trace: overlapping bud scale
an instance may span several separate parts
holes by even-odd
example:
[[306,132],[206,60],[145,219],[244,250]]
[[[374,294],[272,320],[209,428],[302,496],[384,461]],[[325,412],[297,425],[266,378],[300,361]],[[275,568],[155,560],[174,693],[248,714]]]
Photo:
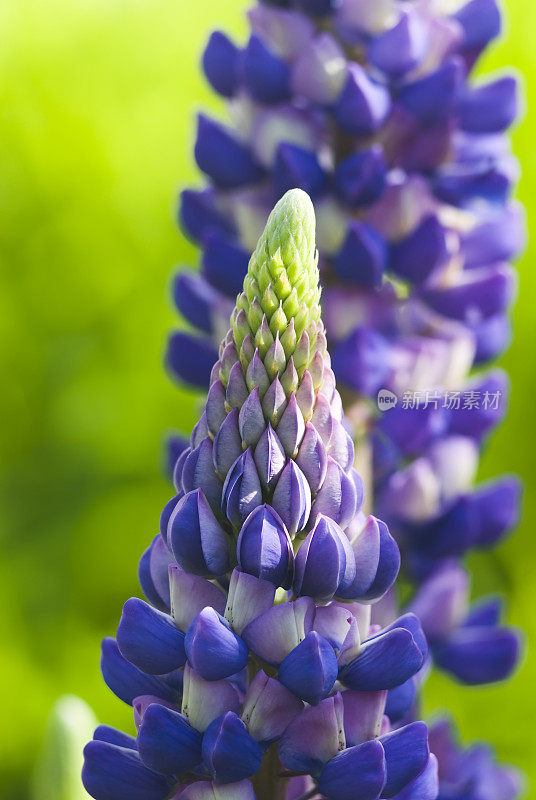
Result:
[[174,470],[177,494],[166,506],[160,520],[161,532],[140,562],[140,580],[148,602],[132,598],[125,604],[116,640],[105,640],[101,665],[106,682],[119,697],[133,705],[138,734],[135,740],[108,728],[86,747],[84,785],[96,800],[163,800],[169,796],[202,800],[242,800],[295,797],[295,774],[329,800],[388,798],[398,796],[435,798],[437,772],[422,723],[393,728],[385,713],[388,692],[409,682],[425,665],[428,649],[419,621],[411,612],[383,629],[370,623],[370,603],[379,600],[394,583],[400,563],[398,549],[383,521],[362,515],[363,485],[354,467],[353,443],[346,430],[321,322],[313,207],[308,196],[299,190],[289,192],[274,208],[253,256],[212,376],[204,412]]

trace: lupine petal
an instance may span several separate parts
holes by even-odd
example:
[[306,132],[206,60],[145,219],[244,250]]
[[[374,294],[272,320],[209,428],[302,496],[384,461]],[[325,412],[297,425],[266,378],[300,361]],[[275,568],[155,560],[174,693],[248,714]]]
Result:
[[201,748],[202,736],[198,731],[191,727],[186,718],[178,712],[157,704],[151,704],[145,711],[138,733],[138,747],[142,760],[147,767],[167,775],[176,774],[193,769],[201,762],[202,758]]
[[258,742],[266,744],[278,740],[303,708],[303,702],[294,695],[278,681],[266,675],[262,669],[255,676],[248,687],[241,716],[249,732]]
[[333,800],[377,800],[380,794],[385,781],[386,769],[384,751],[381,744],[377,741],[370,741],[347,749],[337,755],[325,766],[320,774],[318,783],[319,791]]
[[282,764],[288,769],[292,771],[309,773],[315,776],[319,774],[324,764],[346,747],[343,722],[343,707],[341,693],[323,699],[317,706],[308,706],[295,718],[286,731],[278,746],[278,751]]
[[280,665],[278,673],[279,681],[304,701],[313,705],[317,703],[329,694],[337,677],[338,667],[336,657],[333,649],[329,642],[312,630],[286,657]]
[[170,518],[168,527],[170,544],[177,562],[186,571],[203,576],[221,575],[229,570],[229,559],[226,535],[214,516],[201,489],[196,489],[183,497],[176,506]]
[[151,694],[160,697],[165,700],[174,701],[176,694],[161,678],[143,672],[124,658],[121,653],[115,639],[108,637],[102,641],[101,668],[104,679],[111,691],[127,704],[131,704],[134,698],[143,695]]
[[165,777],[144,766],[137,752],[102,741],[90,741],[84,749],[84,766],[82,772],[82,781],[89,794],[96,800],[163,800],[168,796],[172,786],[171,782]]
[[204,764],[215,781],[226,784],[238,782],[256,773],[261,764],[262,754],[260,746],[247,732],[244,722],[234,712],[228,712],[213,721],[206,730],[203,738],[202,749]]
[[240,671],[247,664],[248,656],[248,650],[243,640],[231,630],[226,620],[217,613],[213,608],[207,607],[200,612],[190,625],[186,633],[185,642],[186,653],[190,663],[198,675],[209,681],[216,681],[230,676]]
[[341,679],[348,688],[364,691],[374,691],[394,688],[407,680],[419,671],[423,664],[423,655],[410,632],[403,628],[395,628],[372,639],[363,646],[359,656],[342,669]]
[[144,672],[155,675],[161,675],[184,665],[186,658],[184,646],[184,634],[178,629],[170,616],[159,611],[138,598],[130,598],[124,605],[117,633],[117,642],[122,655]]
[[277,605],[252,621],[242,632],[242,637],[251,651],[269,663],[275,665],[280,664],[289,653],[301,642],[312,629],[315,611],[315,603],[311,598],[303,597],[295,601]]
[[428,743],[428,733],[426,725],[422,722],[415,722],[379,738],[384,750],[386,762],[386,782],[381,794],[386,798],[395,797],[409,782],[414,780],[423,770],[427,764],[430,753]]

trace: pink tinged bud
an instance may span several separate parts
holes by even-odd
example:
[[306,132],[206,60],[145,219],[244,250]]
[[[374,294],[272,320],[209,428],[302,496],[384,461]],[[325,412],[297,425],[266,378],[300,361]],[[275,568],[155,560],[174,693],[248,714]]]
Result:
[[206,681],[197,674],[187,662],[184,672],[184,680],[182,702],[182,713],[188,720],[191,726],[197,730],[203,732],[213,720],[229,710],[239,714],[239,699],[237,691],[231,683],[226,680],[212,681]]
[[305,426],[305,433],[298,451],[296,462],[304,474],[312,492],[314,493],[318,491],[325,478],[327,470],[327,455],[326,448],[321,438],[313,424],[308,421]]
[[192,447],[187,447],[180,455],[177,460],[174,467],[173,472],[173,482],[175,487],[178,492],[182,491],[182,474],[184,466],[186,459],[192,450]]
[[308,370],[306,370],[302,377],[300,385],[296,393],[296,401],[300,409],[305,420],[310,419],[313,412],[315,401],[315,395],[314,388],[311,376]]
[[355,483],[351,475],[346,474],[336,461],[329,456],[326,477],[313,503],[311,511],[311,518],[315,519],[318,514],[322,514],[336,522],[342,528],[347,527],[357,511],[358,496]]
[[310,596],[321,602],[326,602],[339,592],[343,592],[354,580],[356,567],[353,553],[347,538],[338,525],[330,518],[320,515],[311,531],[300,546],[295,561],[294,591],[296,595],[305,595]]
[[133,709],[134,723],[137,730],[139,729],[144,717],[146,711],[149,706],[153,704],[157,704],[176,711],[176,705],[153,695],[142,695],[133,699],[132,705]]
[[238,361],[238,354],[234,342],[231,342],[224,347],[220,360],[219,376],[226,387],[227,385],[230,372],[235,363]]
[[235,632],[241,635],[249,623],[273,607],[276,588],[273,583],[255,577],[238,569],[234,569],[231,575],[227,602],[224,615]]
[[171,601],[171,614],[179,630],[186,631],[193,620],[202,609],[208,606],[212,607],[218,614],[223,614],[226,606],[226,598],[224,593],[219,587],[202,577],[183,571],[178,565],[173,563],[169,567],[169,582]]
[[219,430],[227,415],[225,404],[225,389],[221,381],[218,378],[211,386],[208,393],[205,410],[208,428],[213,437]]
[[323,394],[317,394],[311,421],[326,446],[328,446],[333,430],[333,418],[329,402]]
[[303,415],[298,405],[295,395],[291,394],[286,408],[277,427],[277,434],[282,445],[286,453],[289,457],[294,457],[305,432],[305,424]]
[[271,506],[265,504],[253,510],[244,523],[240,532],[237,543],[237,552],[238,564],[241,570],[263,580],[269,581],[278,587],[289,589],[292,583],[294,560],[292,542],[283,522]]
[[269,422],[258,442],[254,452],[254,458],[261,485],[271,490],[274,488],[286,462],[286,456],[282,445],[277,435]]
[[[340,668],[345,666],[358,656],[361,648],[361,636],[358,621],[352,613],[351,618],[352,617],[348,633],[339,651],[337,659]],[[345,610],[348,615],[352,612],[346,610]]]
[[229,375],[229,379],[226,392],[226,399],[227,403],[230,408],[241,408],[248,397],[249,393],[244,379],[242,367],[240,362],[236,362],[232,368]]
[[191,437],[191,446],[194,450],[209,434],[209,430],[206,415],[204,411],[200,419],[196,424],[193,429]]
[[294,536],[299,531],[304,529],[309,518],[311,509],[311,492],[305,475],[293,460],[289,460],[283,470],[280,476],[273,494],[272,505],[284,523],[290,536]]
[[319,391],[323,383],[325,367],[324,358],[323,354],[317,350],[308,368],[312,378],[315,390]]
[[261,359],[257,348],[253,357],[247,368],[246,375],[246,384],[249,390],[252,391],[257,387],[258,387],[260,397],[263,397],[267,390],[270,384],[270,381],[264,365]]
[[182,475],[183,491],[187,493],[199,488],[203,490],[205,496],[211,507],[215,509],[219,508],[221,500],[222,484],[221,480],[215,473],[213,463],[213,441],[207,436],[188,456],[185,462]]
[[336,40],[329,33],[322,33],[315,38],[302,52],[294,63],[291,80],[293,92],[299,94],[315,103],[325,105],[334,102],[342,90],[346,79],[347,71],[347,63],[344,53]]
[[285,410],[287,406],[287,397],[278,376],[276,377],[269,387],[262,401],[262,407],[264,416],[274,427],[278,426]]
[[332,433],[330,437],[327,449],[327,454],[331,456],[341,467],[346,472],[350,469],[354,462],[355,454],[353,442],[346,430],[343,424],[335,419],[333,419],[333,426]]
[[336,694],[321,701],[318,705],[305,708],[292,722],[281,740],[278,749],[280,758],[284,766],[289,770],[309,773],[316,777],[325,763],[329,761],[339,752],[345,749],[346,745],[344,726],[344,708],[341,693]]
[[[336,385],[334,373],[324,360],[324,367],[322,384],[319,389],[319,392],[324,395],[330,404],[334,394]],[[324,334],[319,334],[317,338],[317,347],[320,337],[325,340]],[[327,346],[327,342],[324,346],[324,351]],[[326,350],[326,356],[328,355]]]
[[168,536],[171,548],[177,562],[185,571],[206,577],[225,574],[230,569],[227,536],[220,526],[210,508],[201,489],[189,493],[179,501],[169,520],[168,529]]
[[387,691],[366,692],[347,690],[342,693],[342,700],[344,708],[344,728],[348,747],[357,745],[369,740],[375,739],[380,735],[387,696]]
[[265,429],[266,425],[260,399],[259,389],[257,386],[248,396],[241,408],[239,414],[239,430],[244,448],[252,445],[256,445]]
[[[163,600],[167,610],[169,609],[170,601],[170,589],[167,575],[168,571],[168,567],[173,561],[173,557],[163,540],[162,537],[156,537],[151,550],[149,562],[149,571],[153,586],[161,599]],[[148,599],[152,602],[151,598]]]
[[252,737],[262,744],[267,744],[277,741],[284,733],[303,708],[304,704],[284,686],[276,680],[266,675],[261,669],[255,676],[249,685],[245,699],[242,714],[242,719]]
[[292,602],[286,602],[275,606],[251,622],[242,633],[242,637],[250,649],[259,657],[268,663],[277,667],[285,658],[305,637],[312,629],[315,611],[315,602],[309,597],[304,597]]
[[262,502],[262,491],[251,448],[250,446],[235,462],[228,473],[223,487],[222,504],[222,511],[234,527],[239,529],[249,514]]
[[346,611],[343,607],[332,604],[325,606],[319,606],[315,612],[314,628],[317,632],[330,642],[334,649],[337,656],[339,656],[341,650],[349,635],[352,628],[354,628],[357,635],[357,640],[359,640],[359,635],[356,621],[351,612]]
[[242,453],[242,442],[239,427],[239,414],[238,409],[234,408],[226,417],[216,435],[213,444],[213,460],[214,466],[220,477],[224,479],[232,465]]

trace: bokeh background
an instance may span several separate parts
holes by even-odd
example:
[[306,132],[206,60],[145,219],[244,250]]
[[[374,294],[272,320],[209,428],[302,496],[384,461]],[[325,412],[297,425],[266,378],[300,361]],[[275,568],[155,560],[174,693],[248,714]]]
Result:
[[[196,398],[170,384],[161,366],[165,333],[176,323],[169,300],[169,279],[175,264],[196,262],[195,250],[174,227],[174,197],[181,184],[200,181],[192,157],[195,109],[218,106],[198,72],[199,55],[211,27],[221,26],[243,38],[245,0],[1,0],[0,9],[0,673],[2,725],[0,735],[0,796],[6,800],[28,798],[28,778],[38,752],[49,708],[59,693],[72,692],[86,698],[102,721],[132,729],[131,713],[103,686],[98,669],[100,638],[114,632],[124,599],[137,592],[136,571],[139,556],[155,533],[159,510],[171,492],[162,474],[162,435],[166,429],[190,430],[196,414]],[[514,315],[515,342],[501,362],[511,375],[512,391],[509,418],[492,439],[481,465],[482,479],[507,470],[520,473],[525,483],[524,515],[520,530],[497,550],[473,557],[476,594],[497,587],[508,595],[510,620],[524,629],[530,643],[536,636],[536,521],[535,422],[536,412],[535,317],[536,275],[530,246],[519,265],[520,291]],[[485,737],[494,743],[501,758],[519,765],[535,778],[536,656],[529,653],[519,674],[508,684],[492,688],[462,689],[440,675],[429,682],[426,712],[449,705],[466,739]],[[536,204],[536,157],[535,153],[536,5],[532,0],[507,0],[507,34],[480,65],[483,72],[513,64],[525,83],[528,112],[514,135],[514,148],[524,167],[518,193],[530,217]]]

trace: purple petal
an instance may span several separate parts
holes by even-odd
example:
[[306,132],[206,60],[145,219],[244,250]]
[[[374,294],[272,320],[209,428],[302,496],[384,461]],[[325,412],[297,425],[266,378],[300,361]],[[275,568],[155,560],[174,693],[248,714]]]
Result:
[[189,661],[196,673],[202,678],[208,681],[217,681],[230,676],[238,672],[246,666],[248,659],[248,650],[242,639],[233,632],[226,620],[211,607],[207,607],[200,612],[190,625],[186,633],[185,644],[186,653]]
[[294,460],[289,460],[280,475],[273,495],[272,502],[273,507],[285,525],[290,535],[294,536],[298,531],[303,530],[309,518],[311,507],[311,491],[305,476]]
[[280,665],[278,673],[279,681],[304,701],[312,705],[316,704],[330,693],[337,677],[338,669],[337,659],[330,643],[313,630],[286,656]]
[[252,511],[244,523],[240,532],[237,543],[237,551],[238,565],[242,571],[250,574],[259,579],[273,583],[277,587],[289,588],[292,582],[294,557],[291,539],[281,519],[271,506],[263,504]]
[[239,699],[238,694],[232,683],[226,680],[212,681],[206,681],[196,674],[188,663],[184,671],[184,685],[182,701],[182,713],[196,730],[203,732],[213,720],[228,711],[239,712]]
[[386,772],[384,751],[381,744],[377,741],[370,741],[347,749],[335,756],[323,769],[320,775],[318,785],[319,791],[333,800],[376,800],[379,796],[385,781]]
[[158,704],[152,703],[145,711],[138,733],[138,747],[142,760],[146,766],[160,773],[171,775],[191,770],[201,763],[202,758],[201,749],[202,736],[198,731],[191,727],[185,717],[178,712]]
[[355,577],[355,561],[349,541],[338,525],[330,518],[320,514],[317,518],[315,525],[300,546],[295,561],[294,591],[296,595],[307,595],[324,602],[332,598],[335,593],[343,592],[351,584]]
[[376,739],[380,734],[387,695],[387,691],[375,691],[371,692],[347,690],[342,693],[344,712],[344,728],[348,747],[358,745],[368,740]]
[[168,796],[172,786],[171,782],[165,777],[144,766],[137,752],[102,741],[90,741],[84,749],[84,764],[82,772],[82,781],[89,794],[97,800],[163,800]]
[[210,723],[204,735],[202,745],[203,761],[212,778],[219,783],[227,784],[238,782],[256,773],[260,767],[262,756],[262,752],[260,746],[247,732],[245,724],[234,712],[227,712]]
[[117,643],[123,656],[146,674],[161,675],[183,666],[186,660],[184,634],[176,627],[172,618],[168,615],[157,610],[138,598],[130,598],[124,605],[117,633]]
[[265,429],[258,442],[254,452],[254,458],[261,485],[269,489],[273,489],[286,463],[286,455],[280,442],[270,423]]
[[311,598],[305,597],[292,602],[281,603],[255,619],[243,630],[242,637],[248,646],[255,654],[268,663],[275,665],[280,664],[289,653],[301,642],[312,629],[315,611],[315,603]]
[[235,568],[231,575],[227,604],[225,611],[225,617],[229,622],[232,628],[236,633],[241,634],[250,622],[273,607],[276,588],[273,583],[259,579]]
[[296,772],[306,772],[315,776],[319,774],[322,769],[323,765],[345,748],[346,744],[343,721],[343,705],[340,692],[321,701],[318,705],[306,707],[294,720],[287,729],[278,746],[279,756],[283,765],[289,770]]
[[415,780],[427,765],[430,753],[428,743],[428,733],[426,725],[422,722],[415,722],[379,738],[384,749],[386,762],[387,777],[382,793],[385,798],[393,798],[411,781]]
[[[284,733],[303,708],[303,702],[296,697],[278,681],[266,675],[262,669],[255,676],[248,687],[241,716],[250,734],[259,742],[266,744],[277,741]],[[281,755],[281,744],[278,749]]]
[[201,488],[189,493],[179,501],[170,518],[168,527],[170,544],[174,555],[180,566],[186,571],[203,576],[221,575],[229,570],[229,558],[226,534],[220,526],[208,505]]

